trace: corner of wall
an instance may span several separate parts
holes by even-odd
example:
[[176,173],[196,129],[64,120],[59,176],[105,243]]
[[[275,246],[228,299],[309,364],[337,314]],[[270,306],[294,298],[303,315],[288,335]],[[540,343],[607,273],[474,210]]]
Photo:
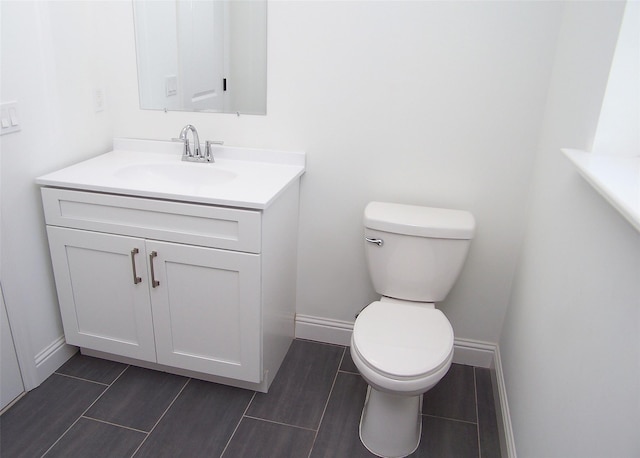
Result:
[[61,336],[54,341],[35,356],[35,363],[38,385],[48,378],[52,374],[78,351],[77,347],[66,344],[64,336]]

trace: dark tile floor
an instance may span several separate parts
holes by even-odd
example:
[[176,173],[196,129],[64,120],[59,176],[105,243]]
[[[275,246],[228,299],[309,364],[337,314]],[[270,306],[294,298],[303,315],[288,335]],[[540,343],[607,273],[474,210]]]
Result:
[[[358,426],[367,386],[359,375],[345,347],[300,340],[295,340],[268,394],[258,393],[79,355],[75,356],[40,386],[26,395],[0,417],[0,454],[2,458],[25,457],[233,457],[263,458],[324,457],[340,458],[373,457],[359,442]],[[411,457],[500,457],[499,442],[489,370],[454,364],[443,380],[425,395],[423,407],[423,433],[420,447]]]

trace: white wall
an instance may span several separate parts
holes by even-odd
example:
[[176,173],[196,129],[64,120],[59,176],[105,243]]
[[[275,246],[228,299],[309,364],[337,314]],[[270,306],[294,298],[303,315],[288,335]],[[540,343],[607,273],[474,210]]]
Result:
[[1,2],[1,82],[0,93],[2,101],[18,101],[22,131],[0,137],[2,201],[1,259],[2,283],[7,307],[27,388],[33,388],[55,369],[47,366],[37,367],[36,361],[63,336],[51,270],[39,192],[33,180],[38,176],[108,149],[111,141],[111,118],[108,112],[93,113],[92,88],[105,85],[100,58],[105,50],[103,38],[108,36],[102,26],[102,18],[108,18],[108,12],[100,10],[100,5],[76,2]]
[[[497,343],[523,228],[524,202],[537,141],[562,4],[539,2],[275,2],[268,3],[268,93],[267,116],[241,116],[213,114],[159,113],[138,110],[135,82],[135,54],[132,41],[112,50],[118,57],[119,81],[117,114],[114,131],[116,135],[166,139],[176,135],[185,123],[195,124],[203,139],[223,140],[228,144],[307,151],[309,167],[302,184],[297,313],[352,322],[357,311],[376,297],[369,282],[364,260],[362,233],[362,211],[367,202],[374,199],[466,209],[476,214],[479,231],[460,281],[442,307],[459,337]],[[119,31],[122,37],[134,35],[123,8]]]
[[640,451],[640,234],[578,175],[558,149],[568,147],[589,150],[596,128],[624,4],[615,2],[568,2],[566,9],[534,174],[526,234],[500,343],[502,363],[518,457],[638,457]]

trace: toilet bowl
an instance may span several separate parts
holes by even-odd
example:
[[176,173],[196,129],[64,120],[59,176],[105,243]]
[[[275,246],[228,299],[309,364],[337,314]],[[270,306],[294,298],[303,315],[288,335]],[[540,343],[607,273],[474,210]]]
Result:
[[442,312],[430,304],[409,303],[403,304],[380,301],[369,305],[360,313],[352,334],[351,343],[351,351],[355,363],[363,377],[377,389],[406,395],[421,394],[436,384],[449,368],[453,354],[453,330],[449,322]]
[[419,445],[421,432],[421,415],[422,395],[441,380],[447,372],[452,362],[454,337],[452,327],[442,312],[434,308],[432,304],[406,303],[406,304],[382,302],[373,302],[361,312],[355,325],[351,341],[351,356],[360,373],[369,386],[360,425],[360,438],[365,447],[378,456],[389,457],[402,457],[413,453]]
[[435,303],[444,299],[452,287],[462,268],[475,227],[475,220],[469,212],[464,211],[377,202],[371,202],[366,206],[364,215],[366,253],[370,275],[376,291],[382,295],[381,299],[366,306],[356,318],[351,339],[351,356],[360,373],[369,386],[360,422],[360,438],[364,446],[375,455],[387,458],[404,457],[414,452],[419,446],[422,428],[421,415],[422,395],[440,381],[452,364],[454,335],[452,327],[444,313],[435,307]]

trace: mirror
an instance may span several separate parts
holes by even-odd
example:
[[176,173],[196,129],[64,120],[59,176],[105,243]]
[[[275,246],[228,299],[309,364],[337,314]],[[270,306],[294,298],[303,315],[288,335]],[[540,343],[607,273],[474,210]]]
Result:
[[141,109],[258,114],[266,114],[266,21],[267,7],[266,0],[133,0],[140,103]]

